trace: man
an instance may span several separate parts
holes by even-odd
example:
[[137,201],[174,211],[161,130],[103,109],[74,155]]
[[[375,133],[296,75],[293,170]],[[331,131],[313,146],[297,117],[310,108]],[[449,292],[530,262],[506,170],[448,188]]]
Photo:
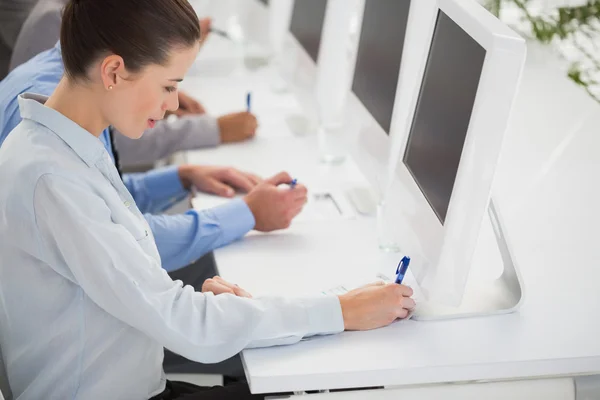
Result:
[[[179,118],[174,119],[170,118],[158,122],[155,128],[148,130],[140,140],[133,140],[121,135],[114,135],[115,145],[119,153],[121,166],[125,168],[135,168],[148,165],[175,152],[216,146],[222,143],[229,143],[247,140],[254,136],[258,125],[255,116],[247,112],[232,113],[216,118],[206,114],[202,105],[184,93],[179,93],[180,108],[175,113]],[[10,72],[43,51],[51,49],[59,39],[62,11],[67,0],[40,0],[32,10],[22,27],[15,43],[10,65]],[[210,30],[211,20],[206,18],[201,20],[201,27],[204,43]]]

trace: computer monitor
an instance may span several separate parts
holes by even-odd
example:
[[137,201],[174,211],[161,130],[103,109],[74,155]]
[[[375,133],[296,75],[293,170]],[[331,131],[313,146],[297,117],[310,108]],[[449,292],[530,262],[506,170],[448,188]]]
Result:
[[415,113],[403,159],[404,164],[442,225],[444,224],[462,153],[486,54],[486,50],[441,10],[439,10],[434,34]]
[[356,59],[352,89],[355,94],[387,134],[389,134],[399,74],[403,51],[411,0],[367,0],[365,3],[361,30]]
[[[390,155],[390,170],[401,185],[394,200],[403,212],[404,221],[410,229],[404,231],[400,243],[403,252],[414,257],[411,267],[425,296],[433,301],[454,305],[461,305],[482,223],[487,214],[493,180],[513,102],[516,95],[526,55],[526,46],[524,40],[473,0],[437,0],[429,34],[429,51],[424,51],[422,60],[410,60],[421,64],[417,79],[421,82],[414,95],[406,121],[394,120],[392,124],[392,149]],[[482,302],[473,306],[488,309]]]
[[311,58],[313,62],[317,62],[323,28],[323,24],[325,17],[325,13],[327,6],[327,0],[295,0],[290,27],[291,32]]

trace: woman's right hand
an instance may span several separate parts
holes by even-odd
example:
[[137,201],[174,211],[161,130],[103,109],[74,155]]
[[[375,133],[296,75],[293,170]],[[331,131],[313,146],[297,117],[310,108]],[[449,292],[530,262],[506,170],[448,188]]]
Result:
[[407,317],[410,311],[414,309],[415,305],[415,301],[411,298],[413,292],[411,288],[406,286],[393,283],[387,283],[380,282],[353,290],[343,295],[339,296],[344,322],[344,326],[345,330],[369,330],[379,328],[390,324],[397,319],[402,319]]

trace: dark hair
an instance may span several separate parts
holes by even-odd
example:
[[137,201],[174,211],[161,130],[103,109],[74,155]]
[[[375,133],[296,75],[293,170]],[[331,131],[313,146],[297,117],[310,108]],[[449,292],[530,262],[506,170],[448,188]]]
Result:
[[188,47],[200,40],[201,32],[197,15],[187,0],[69,0],[64,10],[60,36],[63,61],[66,75],[72,79],[87,78],[87,71],[91,64],[104,54],[109,53],[117,54],[123,58],[127,69],[133,73],[138,72],[147,65],[156,64],[164,65],[168,61],[169,51],[175,46]]

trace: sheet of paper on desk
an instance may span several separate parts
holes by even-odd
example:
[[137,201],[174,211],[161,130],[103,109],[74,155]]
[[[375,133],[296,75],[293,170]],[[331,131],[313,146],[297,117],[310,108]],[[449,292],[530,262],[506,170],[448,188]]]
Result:
[[[353,218],[355,215],[351,207],[347,202],[344,196],[335,192],[317,192],[309,194],[309,198],[307,203],[301,213],[294,219],[293,223],[315,222]],[[201,194],[192,200],[193,208],[197,210],[203,210],[219,206],[230,200],[230,199],[212,195]]]

